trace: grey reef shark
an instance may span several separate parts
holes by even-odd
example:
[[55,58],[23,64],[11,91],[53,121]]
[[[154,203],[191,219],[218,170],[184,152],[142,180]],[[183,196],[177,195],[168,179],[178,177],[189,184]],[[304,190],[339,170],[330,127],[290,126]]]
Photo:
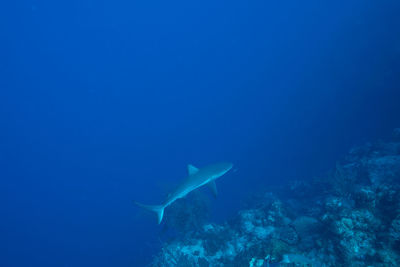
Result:
[[216,179],[222,176],[230,170],[233,166],[233,164],[228,162],[222,162],[220,163],[214,164],[201,168],[197,168],[192,165],[188,164],[188,177],[183,181],[179,185],[174,191],[169,194],[163,204],[159,205],[146,205],[136,202],[134,202],[136,205],[154,212],[157,214],[158,224],[160,224],[163,218],[164,209],[171,204],[176,200],[184,197],[189,193],[193,191],[206,184],[210,187],[215,197],[217,194],[217,190],[215,182]]

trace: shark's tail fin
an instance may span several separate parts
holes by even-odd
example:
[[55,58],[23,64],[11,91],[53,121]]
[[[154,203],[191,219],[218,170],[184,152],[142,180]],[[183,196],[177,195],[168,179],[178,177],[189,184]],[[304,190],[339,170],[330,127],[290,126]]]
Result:
[[145,205],[137,202],[133,202],[140,207],[150,210],[156,213],[157,214],[158,224],[160,224],[162,220],[164,211],[164,206],[160,205]]

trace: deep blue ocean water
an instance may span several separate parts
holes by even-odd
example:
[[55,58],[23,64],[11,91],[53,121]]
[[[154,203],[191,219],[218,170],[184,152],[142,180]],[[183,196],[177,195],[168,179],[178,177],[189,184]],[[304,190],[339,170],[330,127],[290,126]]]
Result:
[[190,163],[200,167],[220,161],[233,161],[236,170],[217,181],[219,197],[212,201],[212,221],[223,222],[235,214],[249,195],[293,179],[307,179],[330,169],[351,147],[389,135],[393,128],[400,127],[400,1],[394,1],[194,1],[17,1],[3,1],[0,11],[0,266],[145,266],[160,248],[159,233],[161,228],[151,216],[147,216],[132,204],[132,199],[151,204],[160,203],[168,189],[186,176],[186,165]]

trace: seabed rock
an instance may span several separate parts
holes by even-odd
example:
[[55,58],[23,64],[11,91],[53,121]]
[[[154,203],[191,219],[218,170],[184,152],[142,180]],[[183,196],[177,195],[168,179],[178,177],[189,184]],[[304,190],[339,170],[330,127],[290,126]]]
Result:
[[400,129],[396,129],[393,135],[393,140],[386,142],[369,143],[351,150],[343,162],[337,164],[334,170],[327,175],[316,180],[295,182],[284,187],[281,192],[268,192],[245,210],[241,210],[233,220],[222,225],[208,224],[193,229],[173,241],[165,242],[160,253],[154,257],[151,267],[170,266],[197,266],[201,267],[238,266],[370,266],[378,267],[389,266],[400,266]]

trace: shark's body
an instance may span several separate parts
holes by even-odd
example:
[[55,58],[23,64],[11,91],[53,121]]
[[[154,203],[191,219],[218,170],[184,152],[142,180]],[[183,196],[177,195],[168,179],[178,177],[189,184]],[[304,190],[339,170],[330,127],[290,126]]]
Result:
[[224,162],[207,166],[203,168],[198,169],[192,165],[188,165],[188,177],[172,192],[168,194],[167,198],[162,205],[153,206],[145,205],[135,202],[138,205],[142,207],[153,211],[157,213],[158,223],[161,223],[163,217],[164,209],[171,204],[176,200],[185,196],[192,191],[206,184],[208,184],[212,190],[215,196],[217,192],[216,189],[215,180],[223,175],[227,172],[233,167],[232,163]]

